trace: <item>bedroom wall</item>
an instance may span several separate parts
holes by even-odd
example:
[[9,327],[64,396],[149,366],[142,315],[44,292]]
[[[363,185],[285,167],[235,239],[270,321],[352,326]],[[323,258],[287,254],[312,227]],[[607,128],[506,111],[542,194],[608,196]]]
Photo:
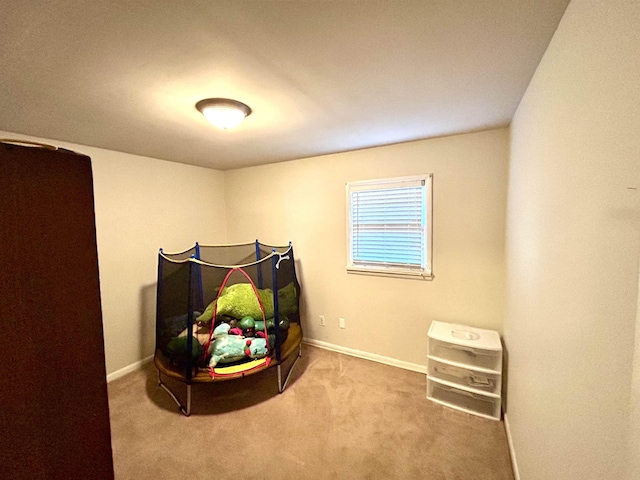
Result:
[[[508,132],[504,129],[447,137],[298,160],[225,172],[229,242],[251,241],[256,238],[267,243],[293,243],[303,290],[305,337],[326,344],[382,356],[408,368],[425,369],[426,361],[427,331],[432,320],[448,321],[501,330],[503,309],[503,279],[504,231],[508,153]],[[346,274],[346,203],[345,183],[349,181],[420,174],[434,173],[434,236],[433,259],[435,279],[431,281]],[[326,315],[327,326],[319,326],[318,315]],[[338,317],[346,318],[346,329],[339,329]]]
[[93,169],[96,222],[107,374],[111,376],[153,354],[155,341],[155,293],[157,273],[157,254],[160,247],[168,251],[185,250],[195,242],[224,243],[226,239],[226,217],[224,207],[224,177],[223,172],[80,145],[5,132],[0,132],[0,137],[39,141],[70,149],[91,156]]
[[637,141],[640,130],[640,64],[637,53],[640,49],[640,4],[635,0],[572,0],[516,112],[511,127],[511,151],[507,221],[505,339],[509,362],[506,416],[521,478],[529,480],[556,479],[570,480],[631,479],[629,451],[637,455],[637,446],[630,443],[630,417],[630,395],[638,287],[638,199],[640,184],[640,152]]
[[636,319],[635,346],[633,364],[633,372],[631,397],[630,426],[631,430],[629,444],[629,453],[631,461],[630,471],[631,471],[630,479],[636,479],[640,478],[640,455],[637,454],[638,445],[640,445],[640,275],[638,281],[638,300],[636,310]]

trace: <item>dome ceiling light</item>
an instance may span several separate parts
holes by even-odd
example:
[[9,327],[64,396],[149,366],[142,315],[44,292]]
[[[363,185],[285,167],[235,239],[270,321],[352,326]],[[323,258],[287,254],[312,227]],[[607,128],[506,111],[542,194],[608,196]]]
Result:
[[196,107],[207,119],[211,123],[215,126],[222,129],[230,129],[239,125],[252,111],[250,107],[241,102],[229,99],[219,98],[204,99],[196,103]]

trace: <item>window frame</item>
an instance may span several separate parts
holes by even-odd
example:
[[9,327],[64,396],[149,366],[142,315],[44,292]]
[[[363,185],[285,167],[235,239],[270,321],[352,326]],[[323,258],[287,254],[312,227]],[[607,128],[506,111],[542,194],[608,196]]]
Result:
[[[433,279],[432,257],[433,235],[433,173],[410,176],[396,177],[347,182],[345,190],[346,194],[346,223],[347,233],[346,237],[347,251],[347,263],[346,267],[347,273],[424,279],[429,280]],[[367,191],[400,188],[423,181],[424,191],[423,197],[425,220],[424,228],[422,233],[425,247],[424,256],[424,266],[418,266],[384,265],[384,261],[354,264],[352,246],[353,239],[352,196],[352,191]]]

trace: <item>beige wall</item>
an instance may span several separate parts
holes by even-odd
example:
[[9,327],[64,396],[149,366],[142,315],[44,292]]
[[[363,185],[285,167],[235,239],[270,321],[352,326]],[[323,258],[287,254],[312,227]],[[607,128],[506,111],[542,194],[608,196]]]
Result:
[[[256,238],[268,243],[293,242],[303,289],[305,337],[343,347],[363,351],[422,366],[426,363],[427,328],[432,320],[458,322],[500,330],[503,311],[503,264],[508,144],[508,130],[497,130],[433,139],[225,172],[229,242],[249,241]],[[433,259],[435,279],[430,281],[346,274],[346,205],[345,182],[350,181],[417,174],[434,173],[434,238]],[[338,317],[346,318],[347,329],[338,328]],[[326,315],[327,326],[319,327],[318,315]]]
[[640,130],[640,65],[638,54],[640,50],[640,3],[635,0],[573,0],[568,9],[513,119],[507,219],[505,341],[509,356],[507,414],[521,477],[527,480],[628,479],[629,475],[629,437],[630,393],[638,285],[638,192],[627,187],[640,187],[640,155],[638,137]]
[[107,373],[111,374],[153,354],[155,341],[155,293],[157,273],[157,252],[161,247],[168,251],[185,250],[197,242],[224,243],[226,239],[226,220],[224,210],[224,188],[222,172],[90,147],[8,133],[0,131],[0,137],[38,140],[82,153],[92,157],[97,235]]
[[638,455],[638,447],[640,444],[640,275],[638,281],[638,301],[636,311],[636,321],[635,346],[633,364],[633,373],[631,399],[630,422],[630,426],[631,430],[630,435],[629,448],[631,463],[630,470],[631,472],[630,479],[640,479],[640,455]]

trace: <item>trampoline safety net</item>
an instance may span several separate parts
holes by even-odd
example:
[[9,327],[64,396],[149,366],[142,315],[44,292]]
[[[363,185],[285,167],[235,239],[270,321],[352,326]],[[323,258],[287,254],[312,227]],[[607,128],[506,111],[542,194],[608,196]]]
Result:
[[293,246],[271,246],[257,242],[233,245],[196,245],[186,251],[174,253],[159,252],[156,321],[156,354],[188,383],[200,372],[213,372],[213,366],[241,366],[259,358],[281,362],[282,348],[293,328],[301,336],[300,313],[300,285],[296,276]]

